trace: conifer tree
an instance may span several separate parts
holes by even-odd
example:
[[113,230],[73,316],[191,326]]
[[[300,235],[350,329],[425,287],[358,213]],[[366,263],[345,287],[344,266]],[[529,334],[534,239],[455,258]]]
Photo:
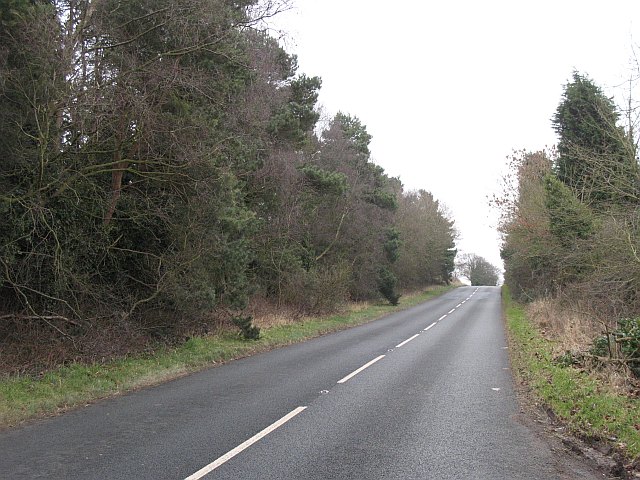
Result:
[[578,198],[588,204],[598,205],[625,202],[637,199],[637,189],[638,167],[632,142],[622,127],[618,126],[619,114],[615,105],[592,80],[574,71],[572,81],[566,85],[563,97],[553,119],[553,126],[559,137],[556,171],[559,179],[573,190]]

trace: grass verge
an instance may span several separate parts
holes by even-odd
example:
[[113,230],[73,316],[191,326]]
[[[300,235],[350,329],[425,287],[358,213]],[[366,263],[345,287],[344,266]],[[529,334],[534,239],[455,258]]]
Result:
[[256,341],[245,341],[240,339],[236,332],[227,332],[217,335],[193,338],[176,348],[166,349],[151,355],[128,358],[97,365],[74,364],[57,369],[39,377],[25,376],[11,377],[0,380],[0,428],[10,427],[29,419],[58,413],[96,400],[159,383],[221,363],[308,339],[375,320],[385,315],[409,308],[454,288],[450,286],[429,288],[424,292],[403,297],[401,304],[395,307],[377,304],[355,311],[330,316],[308,319],[303,322],[271,327],[262,330],[261,338]]
[[565,366],[555,361],[551,342],[543,338],[537,329],[527,318],[523,307],[511,299],[507,288],[503,287],[503,300],[511,345],[512,362],[517,378],[529,387],[536,399],[549,408],[563,421],[574,435],[584,439],[600,439],[615,443],[616,448],[632,461],[640,459],[640,401],[613,392],[585,371],[571,366]]

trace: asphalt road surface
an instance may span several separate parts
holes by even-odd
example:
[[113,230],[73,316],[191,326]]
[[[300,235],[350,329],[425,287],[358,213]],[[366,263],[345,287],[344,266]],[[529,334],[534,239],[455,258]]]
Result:
[[599,478],[586,472],[569,468],[547,442],[523,423],[513,387],[501,313],[500,290],[494,287],[462,287],[423,304],[365,325],[238,361],[155,387],[101,402],[57,417],[0,433],[0,479],[188,479],[544,479]]

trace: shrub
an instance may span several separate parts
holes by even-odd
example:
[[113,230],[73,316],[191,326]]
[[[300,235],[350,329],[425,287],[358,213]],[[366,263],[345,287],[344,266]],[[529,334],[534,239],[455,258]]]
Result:
[[343,262],[336,265],[314,267],[307,270],[302,268],[288,276],[284,283],[281,294],[281,298],[286,304],[294,306],[303,314],[322,314],[337,311],[349,298],[349,285],[351,278],[351,268]]
[[397,279],[393,273],[389,269],[385,267],[381,267],[378,272],[378,290],[391,305],[396,305],[399,303],[399,299],[401,295],[396,292]]
[[232,319],[235,326],[240,327],[240,333],[243,338],[247,340],[258,340],[260,336],[260,328],[252,324],[253,318],[250,316],[237,316]]

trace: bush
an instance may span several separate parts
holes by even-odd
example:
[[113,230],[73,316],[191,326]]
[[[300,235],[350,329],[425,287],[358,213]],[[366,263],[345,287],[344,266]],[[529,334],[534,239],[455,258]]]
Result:
[[340,264],[323,267],[313,267],[308,270],[302,269],[292,273],[288,276],[282,288],[281,299],[287,304],[295,307],[305,314],[323,314],[337,311],[349,299],[349,286],[351,278],[351,269],[346,263],[338,263]]
[[240,327],[240,333],[243,338],[247,340],[258,340],[260,336],[260,328],[252,324],[253,318],[250,316],[237,316],[232,319],[235,326]]
[[380,267],[378,274],[378,290],[391,305],[398,305],[399,299],[401,295],[396,292],[397,279],[393,273],[389,269],[385,267]]

